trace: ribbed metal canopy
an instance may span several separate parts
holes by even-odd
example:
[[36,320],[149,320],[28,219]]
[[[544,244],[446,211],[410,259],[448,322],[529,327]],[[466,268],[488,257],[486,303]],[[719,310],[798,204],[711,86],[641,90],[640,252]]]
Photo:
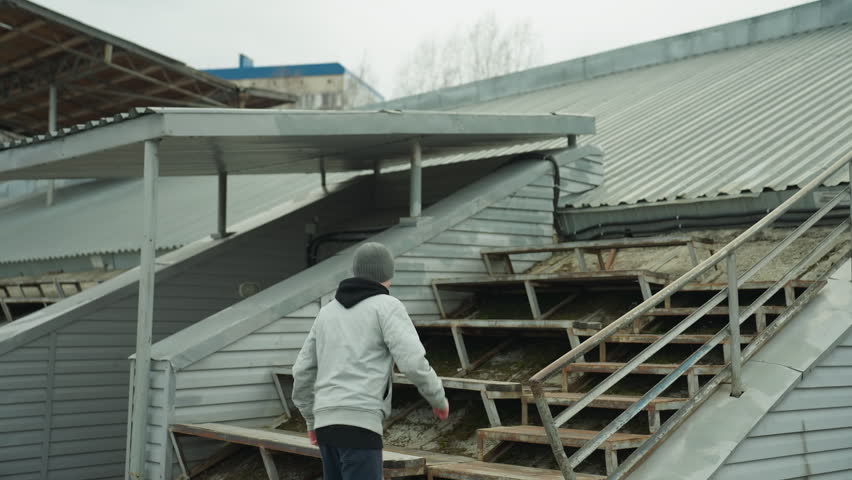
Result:
[[222,173],[250,174],[354,171],[372,169],[378,161],[384,167],[408,162],[412,140],[419,140],[424,156],[440,156],[559,138],[570,135],[595,133],[594,118],[585,116],[545,114],[528,115],[472,114],[437,112],[364,111],[341,112],[175,108],[148,108],[134,110],[128,114],[63,130],[54,135],[36,137],[6,145],[0,152],[0,179],[53,178],[114,178],[142,176],[143,145],[146,140],[159,139],[160,176],[207,175]]

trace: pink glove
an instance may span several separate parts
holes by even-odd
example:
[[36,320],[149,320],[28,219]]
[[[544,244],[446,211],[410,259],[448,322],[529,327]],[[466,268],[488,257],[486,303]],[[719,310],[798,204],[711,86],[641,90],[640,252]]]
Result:
[[433,413],[438,419],[442,421],[446,421],[449,415],[449,405],[447,402],[447,406],[443,409],[435,408],[433,408]]
[[318,445],[315,431],[311,430],[312,431],[308,431],[308,437],[311,444],[312,445],[316,446]]

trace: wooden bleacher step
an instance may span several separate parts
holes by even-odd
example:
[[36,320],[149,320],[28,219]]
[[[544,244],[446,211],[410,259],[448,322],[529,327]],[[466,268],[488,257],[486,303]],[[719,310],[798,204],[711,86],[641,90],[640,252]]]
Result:
[[[473,461],[469,462],[446,464],[427,467],[427,480],[446,479],[455,480],[563,480],[561,473],[556,470],[543,469],[504,464]],[[578,473],[576,479],[581,480],[606,480],[603,476]]]
[[[618,362],[576,362],[568,365],[565,369],[571,372],[598,373],[612,373],[624,366],[626,363]],[[676,364],[658,364],[647,363],[638,365],[631,373],[633,374],[654,375],[668,375],[680,366]],[[695,365],[684,372],[684,375],[694,374],[695,375],[714,375],[720,372],[724,367],[724,365]]]
[[484,275],[470,276],[435,280],[433,284],[439,289],[468,291],[472,289],[501,287],[502,286],[511,287],[519,285],[523,286],[524,282],[534,282],[541,286],[552,284],[585,284],[597,282],[602,283],[631,283],[643,279],[649,283],[660,285],[666,285],[673,279],[673,275],[647,270],[621,270],[619,271],[565,272],[545,274],[539,273],[503,275],[495,277]]
[[[660,412],[678,410],[689,400],[685,398],[665,397],[656,397],[643,410],[647,412],[648,417],[649,433],[654,433],[661,424]],[[621,395],[602,395],[591,401],[588,407],[595,408],[622,410],[629,408],[639,400],[641,396]],[[575,403],[583,397],[585,393],[573,392],[563,392],[545,392],[545,399],[550,405],[567,407]],[[522,398],[522,417],[521,422],[524,426],[529,423],[529,405],[535,402],[533,395],[529,392],[525,392]]]
[[[626,363],[618,362],[576,362],[570,364],[564,368],[562,373],[563,383],[563,390],[567,384],[568,375],[573,372],[590,373],[612,373],[623,367]],[[687,377],[687,381],[688,393],[691,398],[697,393],[700,387],[698,375],[715,375],[723,370],[725,365],[696,365],[684,371],[682,375]],[[658,375],[665,376],[675,371],[680,366],[677,364],[658,364],[646,363],[637,366],[630,374],[647,375]]]
[[[481,460],[486,455],[485,448],[485,441],[490,440],[548,445],[548,438],[542,426],[521,425],[520,426],[500,427],[487,428],[478,430],[478,455]],[[617,450],[638,448],[650,435],[639,434],[615,433],[597,448],[604,451],[606,460],[607,474],[611,473],[618,465]],[[558,431],[563,446],[578,448],[582,446],[600,432],[596,431],[561,428]]]
[[[651,334],[641,333],[637,334],[625,333],[615,333],[607,339],[607,343],[625,343],[648,344],[656,342],[663,334]],[[692,344],[703,345],[713,338],[715,334],[682,334],[673,338],[669,343],[672,344]],[[578,329],[574,332],[580,336],[590,336],[596,334],[597,330]],[[749,344],[756,335],[745,334],[741,334],[740,341],[743,344]],[[722,339],[721,344],[729,343],[729,338]]]
[[[202,424],[175,424],[170,427],[171,434],[179,456],[179,462],[184,473],[188,476],[187,466],[178,437],[183,436],[193,436],[259,448],[270,479],[277,479],[278,475],[269,452],[280,452],[317,458],[321,457],[319,447],[312,445],[305,435],[286,431],[261,428],[251,428],[215,423],[204,423]],[[385,478],[401,477],[424,474],[426,463],[424,458],[396,452],[384,449],[383,456]]]
[[601,323],[588,321],[553,319],[432,319],[414,319],[414,327],[423,328],[489,328],[512,329],[558,329],[565,330],[571,328],[598,331],[601,327]]
[[[448,389],[456,389],[481,392],[490,392],[513,393],[518,394],[514,398],[520,398],[522,386],[520,382],[513,382],[473,379],[469,378],[446,377],[440,377],[444,387]],[[405,385],[414,385],[405,375],[400,373],[394,373],[394,384]]]

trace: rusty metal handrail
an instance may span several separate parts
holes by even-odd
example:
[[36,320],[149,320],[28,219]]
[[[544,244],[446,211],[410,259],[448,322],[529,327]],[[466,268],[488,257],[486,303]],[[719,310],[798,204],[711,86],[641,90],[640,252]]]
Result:
[[[534,375],[529,381],[531,389],[552,449],[564,478],[571,480],[575,478],[573,468],[583,460],[593,448],[601,443],[622,425],[613,426],[622,416],[588,442],[569,459],[565,454],[557,429],[591,402],[700,318],[707,312],[730,296],[736,301],[738,288],[755,273],[838,204],[848,191],[852,194],[852,183],[793,232],[738,279],[736,272],[736,250],[758,233],[776,221],[794,205],[842,168],[848,164],[852,180],[852,154],[848,154],[824,169],[795,194],[716,253],[597,333]],[[544,383],[558,373],[565,367],[598,346],[615,333],[624,328],[723,260],[728,263],[729,283],[727,287],[634,358],[573,404],[554,419],[551,414],[544,393]],[[740,378],[741,356],[739,340],[739,324],[742,318],[739,314],[737,305],[729,308],[729,326],[719,334],[719,342],[726,334],[731,336],[730,371],[733,378],[732,393],[741,393]],[[830,236],[833,242],[849,225],[849,221],[845,221]],[[753,313],[759,306],[756,302],[747,310]],[[766,301],[771,295],[764,294],[758,300]],[[798,268],[794,267],[784,277],[790,276]],[[820,246],[828,245],[824,239]],[[817,248],[808,258],[814,257]]]

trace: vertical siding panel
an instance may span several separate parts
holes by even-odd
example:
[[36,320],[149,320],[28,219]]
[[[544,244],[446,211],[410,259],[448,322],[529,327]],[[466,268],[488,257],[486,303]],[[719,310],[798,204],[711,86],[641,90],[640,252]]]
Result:
[[803,375],[802,381],[782,398],[730,455],[723,466],[713,475],[713,480],[731,480],[751,477],[763,480],[802,478],[852,478],[852,358],[848,351],[852,343],[851,331],[810,371]]
[[[16,350],[0,355],[0,471],[14,479],[41,478],[42,462],[42,450],[47,424],[45,412],[48,395],[49,375],[50,341],[47,335]],[[32,368],[37,364],[40,368]]]

